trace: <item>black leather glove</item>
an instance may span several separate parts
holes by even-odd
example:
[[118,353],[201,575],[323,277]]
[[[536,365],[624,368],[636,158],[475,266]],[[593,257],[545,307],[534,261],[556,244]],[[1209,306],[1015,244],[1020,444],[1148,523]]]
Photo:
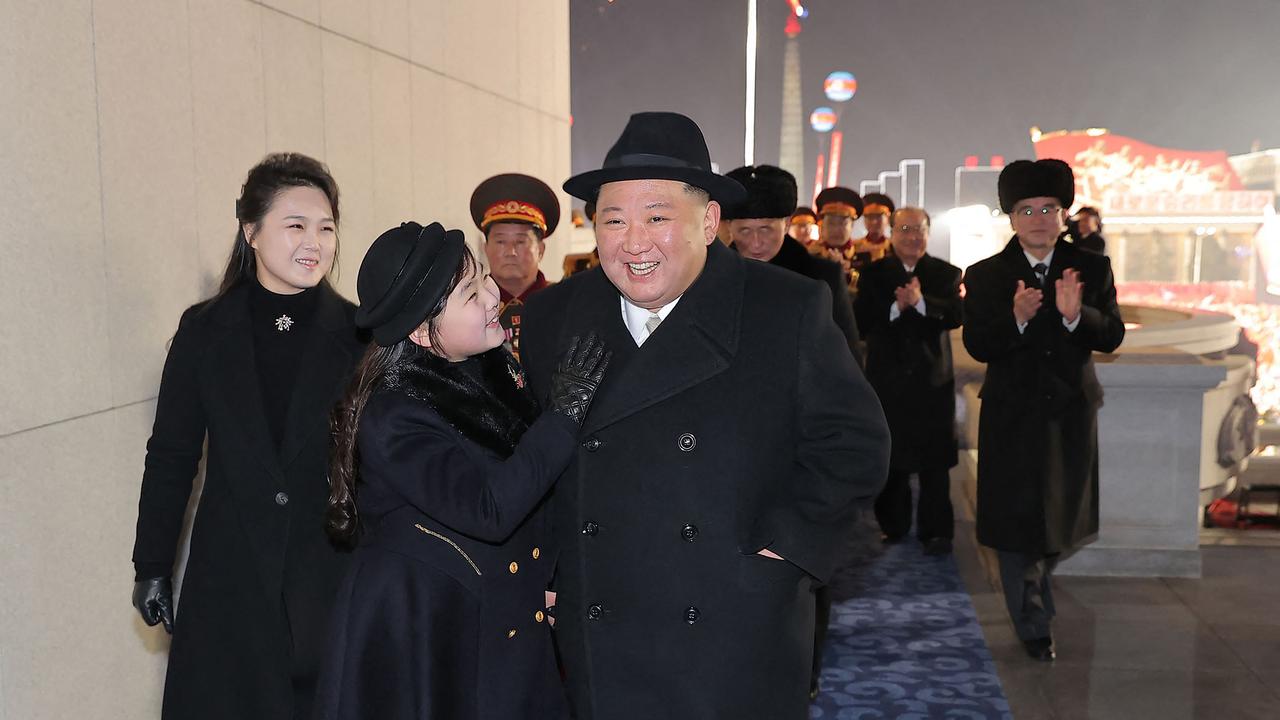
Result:
[[551,410],[567,417],[580,425],[601,382],[612,353],[606,352],[603,344],[592,332],[583,343],[575,335],[569,348],[551,378]]
[[173,609],[172,586],[170,578],[166,577],[159,577],[135,582],[132,598],[133,605],[137,609],[145,623],[150,627],[163,622],[166,631],[172,635],[174,622]]

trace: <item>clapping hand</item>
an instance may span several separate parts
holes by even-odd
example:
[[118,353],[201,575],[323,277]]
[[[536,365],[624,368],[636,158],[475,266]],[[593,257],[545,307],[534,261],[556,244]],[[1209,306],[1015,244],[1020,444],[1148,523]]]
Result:
[[1013,311],[1016,322],[1020,326],[1029,323],[1038,311],[1042,303],[1043,293],[1041,289],[1027,287],[1023,280],[1018,280],[1013,299]]
[[900,311],[904,311],[918,304],[922,298],[922,294],[919,281],[917,277],[912,277],[909,282],[895,289],[895,299]]
[[1058,310],[1067,323],[1073,323],[1079,318],[1082,304],[1082,292],[1083,284],[1080,280],[1079,272],[1069,268],[1063,271],[1063,276],[1055,282],[1055,301]]

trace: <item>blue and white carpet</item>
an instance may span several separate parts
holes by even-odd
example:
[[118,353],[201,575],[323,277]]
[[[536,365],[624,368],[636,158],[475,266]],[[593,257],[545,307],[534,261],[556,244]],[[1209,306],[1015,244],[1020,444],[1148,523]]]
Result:
[[921,720],[939,718],[972,720],[1011,719],[1010,711],[973,607],[951,556],[936,558],[923,555],[921,544],[912,537],[894,545],[882,546],[873,517],[867,512],[849,546],[848,561],[833,580],[833,601],[819,696],[810,709],[810,717],[835,720],[872,719]]

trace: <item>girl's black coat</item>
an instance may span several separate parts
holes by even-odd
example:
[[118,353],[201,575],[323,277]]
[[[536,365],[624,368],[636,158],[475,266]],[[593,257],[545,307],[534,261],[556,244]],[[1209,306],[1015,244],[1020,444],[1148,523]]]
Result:
[[152,435],[148,443],[133,558],[138,579],[171,574],[185,512],[207,435],[205,481],[193,528],[170,653],[162,717],[186,720],[235,718],[293,718],[295,711],[294,673],[301,687],[315,677],[320,638],[347,558],[333,549],[322,529],[327,498],[328,416],[364,346],[354,326],[354,307],[326,285],[317,289],[316,320],[300,365],[279,451],[268,428],[256,369],[249,306],[250,287],[242,284],[215,302],[198,305],[184,313],[165,363]]
[[508,371],[508,355],[499,349],[483,356],[484,370],[477,378],[436,359],[419,359],[401,366],[364,406],[358,438],[361,480],[358,490],[359,517],[364,529],[336,606],[317,701],[318,718],[413,718],[421,720],[514,720],[564,717],[566,705],[555,662],[542,594],[550,581],[556,555],[547,546],[547,520],[538,505],[575,450],[575,424],[552,412],[533,422],[533,408]]

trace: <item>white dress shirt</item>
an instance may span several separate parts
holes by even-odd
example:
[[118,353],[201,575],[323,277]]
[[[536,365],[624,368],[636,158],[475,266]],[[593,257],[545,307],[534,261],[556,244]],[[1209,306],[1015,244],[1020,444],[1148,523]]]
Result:
[[638,346],[642,346],[651,334],[645,325],[651,314],[656,313],[661,319],[665,320],[682,296],[676,298],[656,311],[651,311],[633,304],[620,294],[622,317],[624,324]]

